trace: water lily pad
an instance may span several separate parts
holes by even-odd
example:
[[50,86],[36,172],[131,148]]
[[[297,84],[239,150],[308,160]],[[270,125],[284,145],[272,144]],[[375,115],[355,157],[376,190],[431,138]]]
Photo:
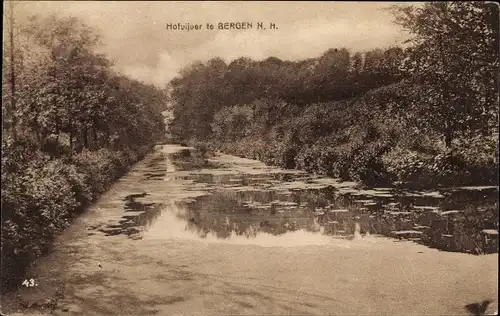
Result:
[[329,213],[345,213],[350,211],[347,209],[336,209],[334,210],[330,210]]

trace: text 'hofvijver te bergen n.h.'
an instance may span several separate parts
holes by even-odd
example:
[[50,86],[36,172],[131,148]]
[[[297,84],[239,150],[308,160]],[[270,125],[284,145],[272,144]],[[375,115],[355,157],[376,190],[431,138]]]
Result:
[[194,23],[166,23],[166,30],[179,31],[188,31],[211,30],[250,30],[254,29],[259,30],[265,30],[268,28],[272,30],[278,30],[277,24],[272,22],[268,23],[260,22],[252,23],[254,22],[220,22],[216,23],[204,23],[200,24]]

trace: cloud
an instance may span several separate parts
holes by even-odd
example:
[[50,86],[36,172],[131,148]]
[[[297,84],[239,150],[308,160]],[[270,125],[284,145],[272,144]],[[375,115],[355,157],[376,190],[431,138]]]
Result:
[[[391,22],[392,18],[387,12],[379,10],[389,5],[385,3],[351,2],[184,2],[119,2],[105,1],[29,2],[19,3],[17,10],[20,15],[51,13],[55,11],[59,14],[79,17],[99,30],[106,45],[103,50],[116,62],[116,69],[133,78],[157,85],[162,86],[175,76],[181,68],[196,60],[204,61],[216,57],[220,57],[227,61],[243,56],[259,59],[275,56],[284,59],[294,60],[319,56],[326,50],[333,47],[345,47],[354,51],[358,51],[387,46],[400,42],[403,38],[402,32]],[[253,23],[253,30],[171,31],[165,29],[167,23],[215,23],[227,21],[232,22],[245,21]],[[272,21],[278,26],[278,30],[255,30],[258,20],[267,25]]]
[[121,67],[121,72],[129,77],[149,83],[153,84],[159,87],[163,87],[170,80],[177,75],[180,66],[179,61],[175,60],[169,53],[165,51],[159,54],[159,60],[157,64],[153,66],[143,65],[140,64],[136,65],[125,65]]

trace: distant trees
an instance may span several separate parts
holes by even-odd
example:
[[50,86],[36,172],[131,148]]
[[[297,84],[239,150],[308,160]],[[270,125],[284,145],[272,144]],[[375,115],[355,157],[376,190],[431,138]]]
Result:
[[[261,99],[283,100],[287,105],[287,114],[300,112],[306,105],[315,102],[325,102],[359,96],[371,89],[395,82],[403,77],[398,67],[403,59],[403,50],[399,48],[379,49],[362,53],[353,54],[343,47],[342,49],[330,49],[318,58],[294,62],[281,60],[273,56],[261,61],[254,61],[248,58],[239,58],[227,65],[220,59],[213,59],[206,63],[197,62],[182,70],[180,76],[171,81],[169,85],[173,102],[174,118],[171,127],[172,132],[181,138],[206,140],[213,136],[211,126],[215,114],[225,108],[237,105],[250,105]],[[275,109],[270,107],[268,115],[277,115]]]

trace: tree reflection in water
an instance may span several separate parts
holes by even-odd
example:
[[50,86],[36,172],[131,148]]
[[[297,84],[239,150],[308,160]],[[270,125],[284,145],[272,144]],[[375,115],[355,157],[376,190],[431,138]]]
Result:
[[[243,236],[249,239],[255,238],[262,233],[278,236],[297,231],[348,239],[361,238],[367,235],[380,235],[392,237],[398,240],[410,240],[443,250],[476,253],[498,252],[498,188],[443,189],[438,192],[399,191],[391,188],[357,189],[339,183],[335,186],[318,186],[319,177],[310,174],[281,172],[258,174],[249,174],[242,172],[235,174],[197,173],[194,169],[198,160],[207,162],[183,151],[173,160],[181,170],[190,170],[187,174],[180,177],[206,189],[210,188],[210,194],[201,196],[193,200],[178,203],[174,216],[187,223],[187,229],[203,239],[210,234],[219,239],[229,239],[233,236]],[[127,214],[117,223],[101,230],[108,235],[124,234],[134,238],[140,238],[141,227],[147,227],[157,219],[163,209],[161,205],[144,203],[139,200],[148,194],[131,194],[125,199]],[[154,166],[149,167],[147,176],[156,177]],[[190,162],[189,166],[178,162],[183,159]]]
[[[361,238],[367,235],[383,235],[400,239],[411,240],[444,250],[476,253],[497,252],[498,248],[493,231],[498,229],[498,202],[496,202],[496,190],[470,191],[455,191],[445,192],[445,197],[418,196],[417,194],[399,195],[393,193],[381,197],[365,195],[339,194],[335,188],[329,187],[321,189],[305,189],[289,191],[265,190],[221,190],[209,195],[202,196],[188,203],[182,203],[188,212],[177,216],[188,221],[188,229],[197,232],[202,239],[210,233],[221,239],[227,239],[234,235],[255,238],[260,232],[279,236],[291,231],[302,230],[343,238]],[[246,174],[241,181],[245,186],[254,185],[267,180],[261,175],[254,178]],[[226,184],[235,182],[234,176],[225,175],[222,177],[212,176],[211,181]],[[275,175],[270,175],[268,180],[285,178]],[[482,198],[482,204],[478,205],[478,195]],[[289,176],[287,180],[294,181],[293,176]]]

